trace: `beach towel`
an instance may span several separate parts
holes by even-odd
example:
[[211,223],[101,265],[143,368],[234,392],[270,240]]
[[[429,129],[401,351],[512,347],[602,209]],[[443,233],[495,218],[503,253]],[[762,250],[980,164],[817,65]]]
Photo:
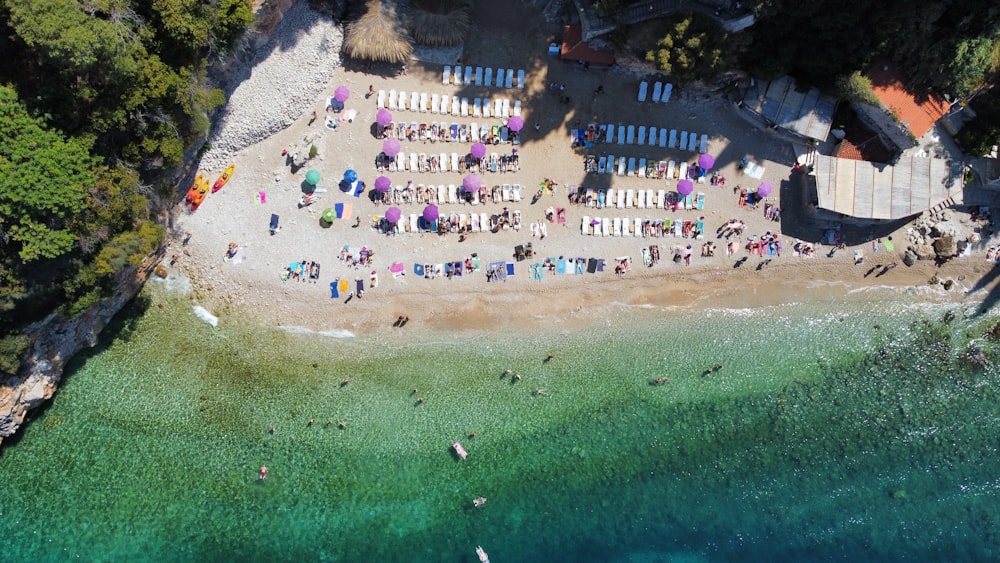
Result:
[[515,274],[514,263],[508,262],[505,264],[506,268],[506,275],[509,276],[514,276]]
[[590,258],[587,263],[587,272],[592,274],[596,272],[598,267],[598,260],[595,258]]
[[357,181],[356,184],[357,184],[354,192],[354,197],[358,198],[363,194],[365,190],[365,186],[364,182],[360,181]]
[[565,274],[566,272],[566,260],[561,258],[557,260],[557,264],[556,273],[559,274]]
[[338,279],[338,291],[341,292],[345,292],[349,291],[349,283],[347,279]]
[[454,273],[453,271],[454,276],[462,276],[463,268],[463,263],[460,261],[456,261],[452,263],[453,269],[454,267]]
[[414,264],[413,270],[415,275],[421,277],[425,276],[425,268],[423,264]]
[[586,260],[583,258],[577,258],[575,262],[575,273],[578,275],[582,275],[586,267]]
[[541,263],[536,263],[531,266],[532,274],[532,278],[535,280],[542,280],[543,276],[544,269]]
[[598,259],[597,269],[597,271],[602,272],[603,272],[606,264],[606,260],[604,259]]
[[338,286],[339,279],[336,279],[330,283],[331,297],[332,298],[339,298],[339,294],[337,284]]
[[363,295],[364,289],[364,280],[360,278],[355,280],[355,290],[356,294],[359,298]]
[[275,214],[271,214],[269,228],[273,235],[279,228],[279,215]]
[[394,274],[402,274],[405,269],[405,265],[401,262],[394,262],[389,266],[389,271]]
[[258,192],[258,200],[260,204],[265,204],[266,202],[266,193],[262,191]]

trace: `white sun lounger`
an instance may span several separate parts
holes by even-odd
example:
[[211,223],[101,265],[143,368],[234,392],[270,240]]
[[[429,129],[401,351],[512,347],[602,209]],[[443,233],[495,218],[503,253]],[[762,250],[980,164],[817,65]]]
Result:
[[658,102],[662,93],[662,89],[663,85],[660,81],[654,83],[652,96],[650,101]]
[[492,82],[493,73],[493,69],[488,66],[485,71],[484,81],[483,82],[486,87],[491,86]]
[[690,152],[696,152],[697,146],[697,134],[694,132],[690,132],[688,138],[689,140],[687,150]]
[[411,213],[409,216],[409,223],[407,231],[413,233],[417,232],[418,228],[418,215],[415,213]]
[[611,226],[609,218],[605,217],[600,221],[602,221],[601,230],[602,236],[606,237],[610,236],[610,226]]
[[521,201],[521,184],[513,184],[512,189],[512,201],[517,202]]
[[[470,216],[470,232],[480,232],[480,222],[478,213],[472,213]],[[473,204],[477,204],[479,202],[474,199]]]
[[646,189],[646,206],[651,209],[654,208],[654,191],[651,189]]
[[673,129],[670,131],[668,148],[672,149],[676,148],[677,142],[677,131]]
[[475,85],[477,86],[481,86],[482,84],[483,72],[483,68],[481,67],[476,67],[475,72]]
[[606,128],[607,135],[606,142],[610,144],[614,143],[615,133],[615,126],[612,124],[608,124]]
[[676,165],[675,161],[671,160],[668,164],[667,175],[667,179],[672,179],[676,178]]
[[630,124],[627,128],[626,143],[630,145],[634,143],[635,135],[635,126]]
[[636,207],[639,209],[645,209],[646,207],[645,190],[638,190],[636,202]]
[[419,103],[419,111],[422,113],[426,113],[428,104],[428,95],[425,93],[421,93]]
[[459,171],[459,163],[460,159],[458,153],[452,153],[451,158],[451,171],[455,172]]
[[621,209],[625,209],[626,199],[626,194],[624,189],[618,189],[616,195],[616,208]]
[[681,162],[679,166],[678,179],[686,179],[688,170],[688,162]]
[[649,134],[648,139],[646,144],[650,146],[654,146],[657,141],[657,131],[658,131],[656,127],[651,126],[649,129]]
[[700,138],[700,142],[699,153],[703,154],[707,153],[708,138],[707,134],[702,134]]
[[431,113],[435,114],[439,114],[440,104],[440,98],[438,94],[431,94]]
[[469,117],[469,102],[467,97],[463,97],[461,100],[461,115],[465,117]]
[[[446,153],[441,153],[439,157],[440,172],[448,172],[448,165],[449,161],[448,157]],[[457,171],[456,169],[452,171]]]
[[609,154],[605,171],[608,174],[613,174],[616,164],[615,157],[613,154]]
[[647,95],[648,84],[646,81],[642,81],[639,86],[638,99],[639,102],[645,102]]
[[620,217],[616,217],[613,219],[613,223],[612,232],[613,236],[622,236],[621,227],[622,229],[622,220]]
[[635,200],[634,189],[628,189],[626,193],[626,197],[625,208],[633,208]]
[[489,230],[489,220],[487,214],[484,212],[480,213],[480,218],[481,228],[484,232]]
[[453,84],[457,86],[462,86],[462,71],[461,66],[455,66],[452,74],[453,80]]
[[674,221],[673,226],[674,227],[673,232],[674,236],[679,237],[683,237],[683,226],[682,221]]
[[398,109],[405,111],[407,108],[407,93],[404,91],[400,91],[398,96],[397,105]]
[[481,117],[482,115],[481,102],[481,98],[474,98],[473,103],[473,117]]
[[521,102],[520,100],[516,100],[513,107],[512,111],[512,115],[517,116],[521,116]]
[[665,196],[666,192],[662,189],[657,191],[656,202],[656,207],[661,209],[664,208],[665,202]]
[[502,100],[498,98],[494,100],[493,113],[494,117],[502,117]]
[[458,193],[457,188],[453,183],[448,186],[448,202],[454,204],[458,202]]
[[583,216],[581,224],[581,235],[590,235],[590,216]]
[[447,85],[450,83],[451,67],[450,65],[446,65],[443,70],[442,83],[443,85]]
[[496,78],[495,87],[499,88],[503,87],[505,70],[506,69],[500,68],[496,72]]
[[640,158],[638,162],[637,169],[637,173],[638,177],[642,178],[646,178],[646,168],[647,162],[645,158]]
[[502,201],[507,202],[512,201],[512,190],[510,184],[503,184],[501,188]]
[[404,153],[400,152],[402,153],[397,154],[395,161],[396,166],[396,170],[401,172],[405,170],[405,165],[406,161]]
[[451,96],[447,95],[442,95],[440,109],[441,113],[447,113],[450,106],[451,100]]
[[510,116],[510,100],[505,98],[503,101],[502,110],[502,117],[507,120]]
[[511,69],[507,69],[505,80],[505,87],[508,88],[512,88],[513,86],[513,70]]
[[460,114],[460,110],[461,106],[459,98],[453,95],[452,100],[452,110],[451,114],[454,116],[458,116]]
[[491,102],[489,98],[484,98],[482,101],[482,114],[484,118],[491,118]]
[[645,143],[646,137],[646,126],[639,126],[637,133],[637,144],[641,145]]
[[606,172],[606,168],[607,156],[600,156],[598,160],[598,164],[597,171],[598,174],[602,174]]
[[631,177],[636,175],[636,161],[635,157],[630,157],[628,160],[627,171],[627,175]]
[[418,103],[419,105],[419,94],[416,92],[412,92],[410,95],[410,101],[409,105],[410,111],[419,111]]
[[525,71],[522,69],[518,70],[517,79],[517,86],[520,90],[525,88]]
[[619,158],[618,173],[619,176],[625,176],[626,170],[626,157],[625,156]]
[[471,66],[466,66],[464,73],[463,80],[466,85],[470,85],[472,83],[473,75],[473,70]]
[[418,153],[410,153],[409,162],[409,166],[408,170],[412,172],[418,171],[419,166],[418,161]]
[[664,86],[663,92],[659,101],[662,103],[666,103],[670,100],[672,89],[672,84],[668,83]]
[[668,136],[667,130],[664,128],[660,129],[659,136],[659,146],[664,149],[667,145],[667,134]]
[[637,217],[634,219],[633,232],[633,236],[639,237],[642,236],[642,220]]
[[442,204],[448,202],[447,195],[447,191],[446,186],[442,185],[437,185],[437,203]]
[[386,103],[386,92],[383,90],[379,90],[377,97],[377,108],[384,108]]
[[473,122],[470,126],[470,135],[472,142],[476,142],[480,141],[480,133],[479,127],[477,123]]
[[397,92],[394,90],[390,90],[389,93],[388,105],[388,109],[393,110],[397,110]]

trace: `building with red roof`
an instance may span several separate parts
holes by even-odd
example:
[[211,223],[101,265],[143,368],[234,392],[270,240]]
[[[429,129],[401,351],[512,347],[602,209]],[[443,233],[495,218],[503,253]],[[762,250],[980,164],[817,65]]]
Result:
[[578,25],[564,25],[563,30],[563,40],[560,51],[560,56],[563,61],[571,62],[584,61],[592,65],[611,66],[615,61],[614,52],[610,50],[600,50],[592,48],[582,37],[582,27]]
[[936,95],[929,93],[916,93],[904,86],[901,75],[896,67],[890,63],[884,61],[877,64],[865,74],[870,81],[874,92],[883,105],[893,113],[914,137],[919,138],[928,132],[931,128],[949,109],[948,103]]

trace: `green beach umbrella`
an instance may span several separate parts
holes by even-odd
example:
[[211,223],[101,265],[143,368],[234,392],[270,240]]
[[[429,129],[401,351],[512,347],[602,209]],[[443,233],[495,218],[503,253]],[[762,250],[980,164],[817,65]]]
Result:
[[306,174],[305,179],[306,177],[306,182],[314,186],[319,182],[321,177],[319,172],[316,170],[309,170]]
[[332,208],[326,208],[323,212],[322,216],[323,220],[331,224],[337,217],[335,210]]

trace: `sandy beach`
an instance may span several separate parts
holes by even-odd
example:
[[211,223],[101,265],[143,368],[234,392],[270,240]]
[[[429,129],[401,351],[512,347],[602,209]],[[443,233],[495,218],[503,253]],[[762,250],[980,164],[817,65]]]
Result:
[[[537,15],[495,6],[476,10],[476,33],[463,48],[464,65],[526,70],[526,89],[442,84],[443,64],[412,61],[405,76],[386,64],[363,70],[352,63],[336,68],[319,96],[301,108],[294,124],[234,154],[235,176],[195,212],[178,209],[168,256],[178,256],[173,272],[191,279],[198,302],[219,316],[247,316],[268,324],[301,326],[313,330],[347,329],[355,333],[391,332],[398,316],[410,316],[410,326],[446,331],[568,327],[597,321],[608,307],[673,305],[681,312],[714,307],[755,307],[777,303],[845,299],[863,287],[920,288],[920,298],[947,301],[982,298],[967,293],[989,268],[980,253],[938,266],[927,260],[906,268],[901,260],[907,225],[891,234],[898,242],[894,253],[874,252],[870,242],[829,254],[831,246],[816,247],[813,258],[793,255],[796,238],[785,233],[821,232],[824,227],[799,206],[785,207],[781,198],[796,187],[792,145],[747,120],[723,99],[678,91],[667,105],[636,101],[639,80],[622,69],[585,71],[545,54],[559,30]],[[355,169],[370,191],[379,173],[374,164],[384,141],[372,135],[377,96],[365,97],[370,84],[374,89],[507,99],[521,101],[524,120],[517,172],[479,174],[485,185],[521,184],[523,200],[475,205],[440,204],[440,214],[520,212],[522,229],[445,235],[404,232],[389,237],[372,228],[373,219],[388,208],[341,192],[336,186],[346,169]],[[642,145],[596,144],[591,148],[573,148],[568,131],[590,123],[630,124],[682,129],[710,135],[709,151],[727,185],[696,184],[695,191],[705,193],[704,209],[598,209],[568,202],[567,186],[645,190],[676,189],[676,182],[584,172],[584,156],[609,154],[694,163],[698,153]],[[583,216],[704,222],[705,240],[677,237],[598,237],[581,234]],[[549,258],[604,258],[608,265],[603,272],[559,275],[546,271],[542,280],[532,279],[531,265]],[[782,208],[780,222],[765,219],[763,208],[738,207],[735,184],[754,189],[763,180],[776,186],[768,202]],[[462,261],[476,254],[483,270],[457,278],[425,279],[414,274],[413,265]],[[327,113],[326,100],[342,84],[352,91],[345,110],[357,110],[357,118],[332,130],[323,126]],[[394,185],[461,185],[464,173],[385,172]],[[500,120],[411,112],[393,111],[396,121],[500,124]],[[749,256],[744,248],[748,237],[781,232],[782,256]],[[401,141],[403,153],[468,153],[471,143]],[[717,229],[734,218],[746,225],[736,256],[727,256]],[[319,262],[322,274],[316,282],[281,279],[286,266],[299,261]],[[317,169],[327,190],[312,206],[300,207],[306,170]],[[330,282],[337,278],[365,281],[364,298],[331,297]],[[364,246],[376,253],[372,265],[351,268],[337,258],[346,245],[355,256]],[[514,262],[516,275],[500,282],[487,282],[486,265],[493,261]],[[287,164],[283,149],[307,151],[315,143],[319,155],[295,171]],[[322,211],[339,203],[351,203],[353,218],[322,225]],[[745,155],[766,166],[762,180],[742,176],[736,165]],[[692,265],[673,263],[669,256],[676,245],[693,247]],[[268,86],[251,75],[238,87],[260,96],[268,96]],[[662,260],[649,268],[642,263],[642,249],[655,244]],[[633,269],[620,278],[614,272],[614,257],[631,256]],[[513,247],[531,242],[536,256],[516,263]],[[546,177],[559,185],[533,205],[532,196]],[[564,223],[546,221],[546,209],[566,208]],[[935,276],[957,282],[950,292],[927,282]],[[400,204],[403,216],[422,213],[423,203]],[[281,230],[273,236],[268,229],[271,214],[280,215]],[[699,256],[702,243],[717,243],[714,257]],[[545,223],[547,237],[532,237],[531,224]],[[234,260],[223,259],[230,242],[239,248]],[[388,267],[402,262],[405,275],[393,276]],[[489,152],[510,153],[511,144],[489,147]],[[863,250],[865,263],[855,266],[853,250]],[[295,56],[296,45],[283,44],[284,56]],[[552,92],[549,83],[565,84],[564,92]],[[378,287],[370,287],[372,271],[378,276]],[[222,170],[202,170],[215,178]]]

